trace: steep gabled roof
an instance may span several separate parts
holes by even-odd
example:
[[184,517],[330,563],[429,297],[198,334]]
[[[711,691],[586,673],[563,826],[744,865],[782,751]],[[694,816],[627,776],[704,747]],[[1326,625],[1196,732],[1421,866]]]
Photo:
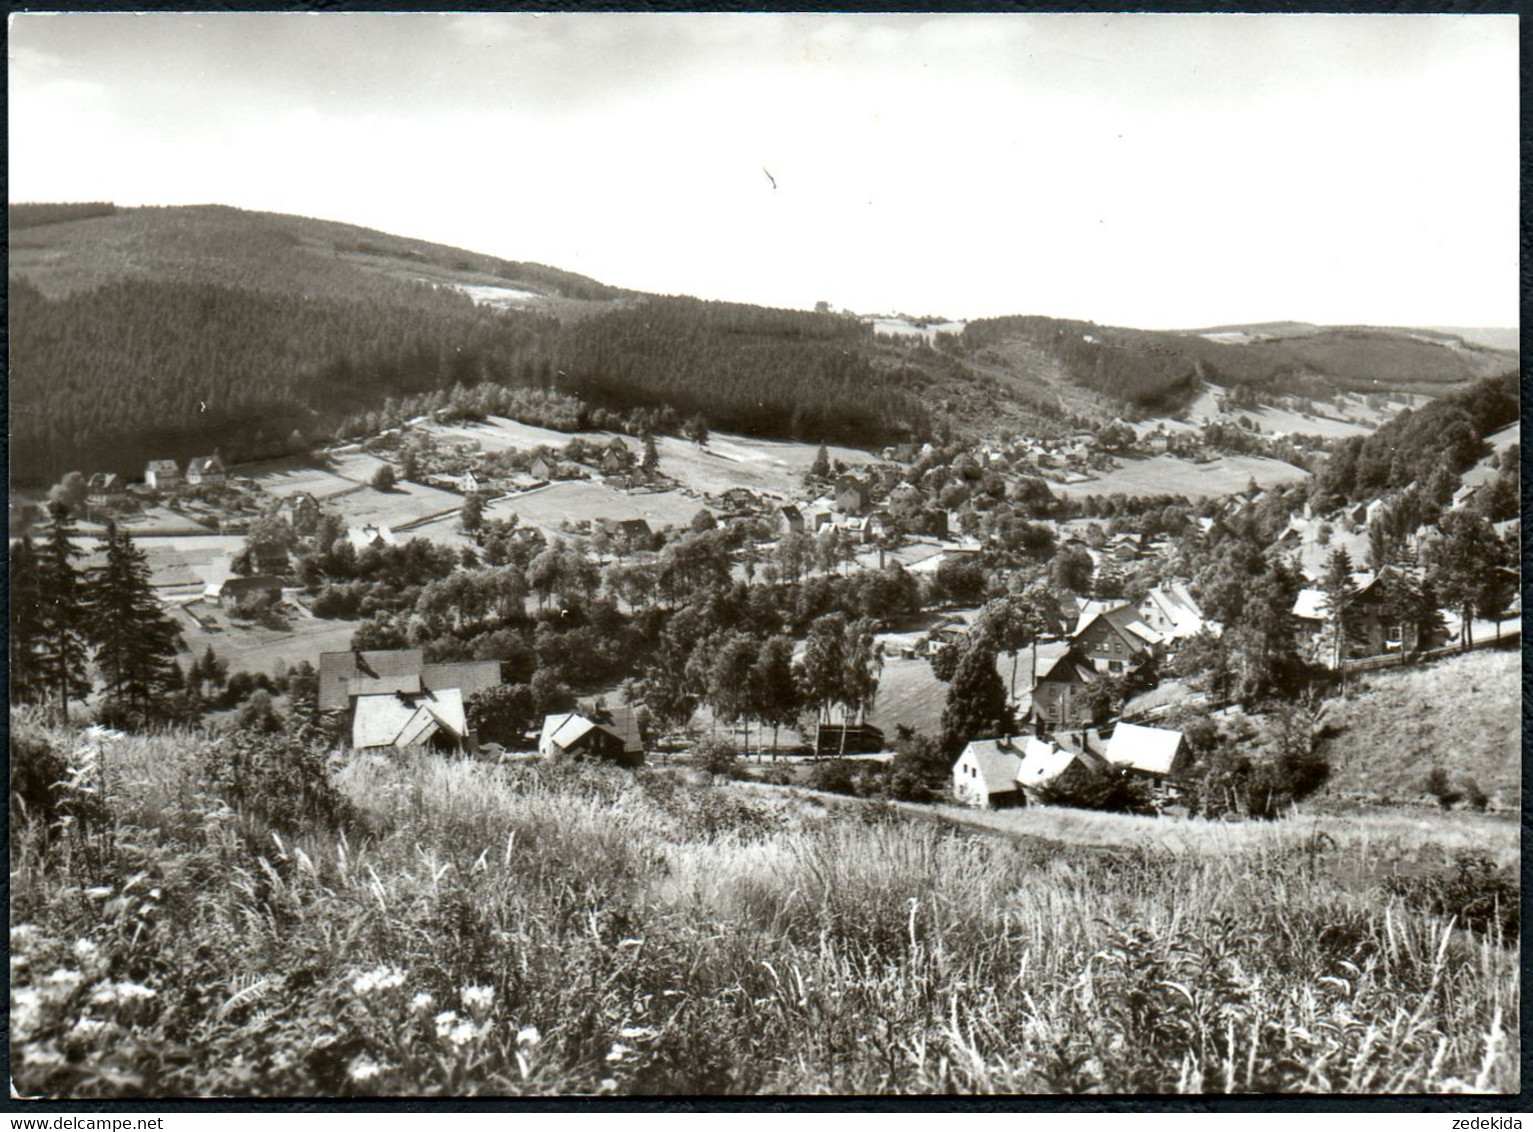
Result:
[[1094,752],[1060,747],[1045,740],[1030,737],[1025,746],[1021,765],[1017,771],[1016,780],[1024,788],[1042,786],[1054,781],[1067,772],[1074,763],[1078,762],[1091,769],[1099,769],[1103,762]]
[[1050,666],[1040,673],[1037,679],[1038,683],[1050,682],[1078,684],[1088,684],[1096,682],[1099,677],[1094,667],[1072,648],[1056,659]]
[[978,770],[980,779],[987,794],[1003,793],[1017,789],[1017,774],[1022,764],[1022,759],[1015,748],[1005,741],[997,739],[973,740],[965,748],[961,756],[970,758]]
[[1132,604],[1120,604],[1114,608],[1089,615],[1083,614],[1079,625],[1074,636],[1078,637],[1099,620],[1104,621],[1114,629],[1120,637],[1132,645],[1156,645],[1164,643],[1164,637],[1144,624],[1139,618],[1138,610]]
[[461,740],[468,729],[461,695],[453,688],[441,692],[410,695],[385,693],[359,696],[353,718],[352,737],[353,746],[360,749],[388,746],[405,747],[425,744],[441,731],[454,740]]

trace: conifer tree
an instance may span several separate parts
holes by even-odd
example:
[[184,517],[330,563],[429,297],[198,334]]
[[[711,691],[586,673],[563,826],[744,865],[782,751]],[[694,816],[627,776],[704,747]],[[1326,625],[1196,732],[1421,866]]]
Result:
[[9,652],[10,694],[13,702],[36,702],[44,697],[41,663],[44,627],[37,553],[30,536],[24,536],[11,544],[9,556]]
[[91,571],[84,586],[87,636],[94,648],[96,665],[103,680],[107,703],[116,714],[140,721],[164,714],[165,700],[181,680],[175,661],[181,639],[177,628],[153,594],[146,556],[115,523],[109,523],[101,545],[106,561]]
[[75,532],[68,507],[55,503],[50,508],[52,523],[46,539],[39,550],[37,571],[41,629],[38,668],[43,699],[61,719],[67,717],[69,701],[89,696],[92,687],[87,672],[88,645],[85,631],[82,581],[73,562],[83,554],[71,541]]
[[655,473],[659,470],[660,460],[655,440],[652,434],[646,433],[643,442],[643,451],[641,463],[641,470],[648,475]]

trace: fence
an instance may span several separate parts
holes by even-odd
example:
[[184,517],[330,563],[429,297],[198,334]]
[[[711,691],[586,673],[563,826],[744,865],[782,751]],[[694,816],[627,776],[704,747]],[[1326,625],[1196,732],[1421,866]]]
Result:
[[1427,663],[1469,651],[1510,645],[1520,641],[1521,627],[1520,623],[1498,635],[1475,640],[1466,647],[1462,642],[1409,654],[1397,653],[1342,662],[1341,671],[1346,675],[1354,675],[1387,668]]

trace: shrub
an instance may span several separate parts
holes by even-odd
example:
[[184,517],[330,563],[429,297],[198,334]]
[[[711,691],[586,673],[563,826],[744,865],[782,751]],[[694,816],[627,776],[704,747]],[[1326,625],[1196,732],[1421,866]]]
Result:
[[209,789],[233,808],[260,818],[275,829],[296,830],[310,823],[326,829],[347,825],[353,815],[351,804],[332,781],[326,750],[288,735],[238,731],[209,741],[200,751],[200,772]]
[[1449,809],[1463,797],[1462,793],[1452,785],[1446,770],[1440,766],[1432,768],[1423,781],[1423,790],[1436,799],[1440,806],[1445,810]]
[[814,764],[807,777],[806,784],[813,789],[827,792],[851,795],[856,794],[859,768],[856,760],[840,759],[831,759]]
[[725,741],[710,736],[702,739],[694,748],[691,758],[693,764],[708,774],[711,779],[733,775],[739,764],[738,752],[733,746]]
[[1424,875],[1389,877],[1385,883],[1387,891],[1400,896],[1410,905],[1444,917],[1454,916],[1462,926],[1484,934],[1498,930],[1505,941],[1516,941],[1520,936],[1520,888],[1515,870],[1499,867],[1487,852],[1472,849],[1458,851],[1451,863]]
[[67,772],[67,761],[40,729],[29,727],[12,733],[10,745],[10,790],[14,805],[19,801],[28,815],[39,818],[50,825],[58,816],[61,799],[61,784]]

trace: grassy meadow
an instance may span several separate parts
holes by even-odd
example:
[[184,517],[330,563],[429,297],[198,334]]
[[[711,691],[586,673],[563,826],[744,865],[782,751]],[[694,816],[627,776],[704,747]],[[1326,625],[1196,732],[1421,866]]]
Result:
[[[67,763],[54,818],[12,801],[11,1073],[20,1094],[57,1096],[1255,1092],[1504,1092],[1518,1089],[1519,958],[1505,914],[1389,877],[1388,860],[1432,852],[1430,827],[1379,827],[1369,838],[1321,837],[1295,822],[1243,825],[1236,834],[1106,847],[989,831],[880,803],[831,802],[783,789],[699,781],[678,768],[637,771],[556,763],[504,767],[433,756],[323,758],[280,739],[263,746],[186,734],[120,739],[56,730],[13,714],[13,788],[53,757]],[[1516,834],[1456,829],[1454,848],[1475,842],[1491,856],[1458,868],[1484,880]]]

